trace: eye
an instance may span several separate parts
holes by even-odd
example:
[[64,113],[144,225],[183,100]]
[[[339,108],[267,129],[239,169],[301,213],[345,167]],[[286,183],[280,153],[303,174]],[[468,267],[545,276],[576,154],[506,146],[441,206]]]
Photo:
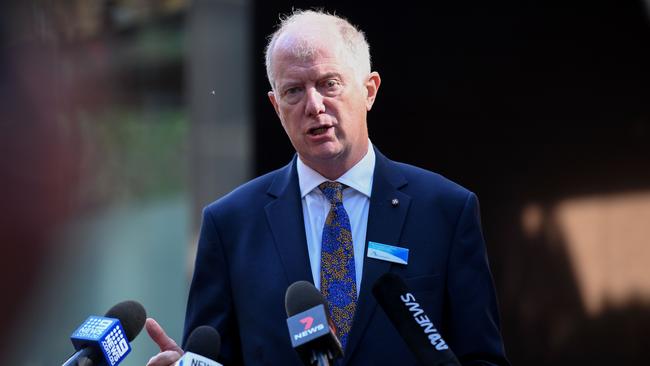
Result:
[[285,95],[289,96],[298,94],[302,89],[301,87],[289,87],[291,88],[287,88],[284,93]]
[[340,85],[338,81],[334,79],[328,79],[330,80],[326,80],[325,84],[327,88],[335,88],[339,86]]
[[301,100],[304,90],[305,89],[301,86],[290,86],[285,89],[282,92],[281,96],[284,101],[289,104],[295,104]]
[[341,91],[342,89],[342,85],[338,79],[325,79],[321,84],[321,89],[323,94],[326,95],[330,96],[334,96],[338,95]]

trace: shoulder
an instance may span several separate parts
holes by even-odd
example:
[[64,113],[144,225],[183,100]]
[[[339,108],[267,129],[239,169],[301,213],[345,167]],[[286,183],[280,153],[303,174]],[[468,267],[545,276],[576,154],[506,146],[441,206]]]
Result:
[[440,202],[459,201],[463,202],[472,196],[476,196],[472,192],[460,184],[449,179],[438,173],[409,164],[391,160],[382,154],[379,150],[375,149],[376,157],[376,174],[384,175],[394,186],[399,188],[405,193],[420,199],[433,199]]
[[480,215],[479,203],[478,198],[475,193],[458,183],[438,173],[417,167],[409,164],[394,162],[394,166],[404,177],[407,183],[400,190],[411,198],[411,208],[417,217],[422,217],[431,213],[440,214],[447,222],[452,223],[456,222],[464,215],[473,215],[477,217]]
[[478,199],[474,193],[460,184],[438,173],[409,164],[393,161],[382,156],[382,169],[388,177],[394,182],[402,182],[398,185],[401,192],[411,197],[412,208],[416,210],[426,210],[419,213],[432,211],[441,212],[446,216],[451,218],[456,217],[470,206],[478,206]]
[[408,190],[414,190],[421,194],[441,195],[460,198],[465,198],[472,193],[470,190],[458,183],[438,173],[405,163],[397,162],[393,162],[394,166],[403,174],[407,181]]
[[272,198],[268,193],[269,189],[278,176],[285,174],[288,169],[291,169],[289,165],[255,178],[239,186],[230,192],[207,205],[204,209],[204,213],[219,214],[217,213],[235,214],[239,212],[245,214],[254,209],[267,204]]
[[469,190],[458,183],[449,179],[438,173],[409,164],[392,160],[384,155],[375,147],[376,162],[375,163],[375,173],[384,176],[394,186],[403,190],[424,194],[439,195],[454,197],[466,197],[472,194]]

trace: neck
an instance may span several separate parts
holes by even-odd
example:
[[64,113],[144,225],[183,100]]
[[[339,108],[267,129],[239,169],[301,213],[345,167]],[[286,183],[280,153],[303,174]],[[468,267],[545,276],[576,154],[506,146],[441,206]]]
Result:
[[334,181],[340,177],[357,164],[367,154],[369,145],[366,143],[364,149],[352,156],[348,156],[320,161],[309,161],[302,158],[299,154],[299,157],[303,163],[311,168],[329,180]]
[[[328,166],[310,167],[316,171],[324,177],[331,181],[335,181],[337,179],[354,166],[355,163],[349,166],[343,166],[334,164],[334,165],[330,167]],[[305,164],[309,166],[306,162]]]

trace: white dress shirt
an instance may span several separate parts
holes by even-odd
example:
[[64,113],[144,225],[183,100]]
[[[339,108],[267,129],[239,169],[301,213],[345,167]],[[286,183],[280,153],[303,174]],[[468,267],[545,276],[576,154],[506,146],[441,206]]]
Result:
[[[362,274],[368,216],[374,169],[375,165],[375,153],[369,141],[367,153],[358,163],[336,180],[348,187],[343,190],[343,205],[350,219],[354,252],[357,295],[359,295]],[[306,165],[298,157],[297,167],[306,236],[311,268],[315,287],[320,289],[320,277],[322,234],[325,221],[330,209],[330,203],[317,186],[328,180],[317,172]]]

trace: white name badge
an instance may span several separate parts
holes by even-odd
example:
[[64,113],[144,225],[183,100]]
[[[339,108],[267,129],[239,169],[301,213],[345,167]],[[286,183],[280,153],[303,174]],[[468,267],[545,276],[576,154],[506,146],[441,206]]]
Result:
[[367,257],[382,260],[405,265],[408,264],[408,259],[409,249],[370,241],[369,240],[368,247]]

